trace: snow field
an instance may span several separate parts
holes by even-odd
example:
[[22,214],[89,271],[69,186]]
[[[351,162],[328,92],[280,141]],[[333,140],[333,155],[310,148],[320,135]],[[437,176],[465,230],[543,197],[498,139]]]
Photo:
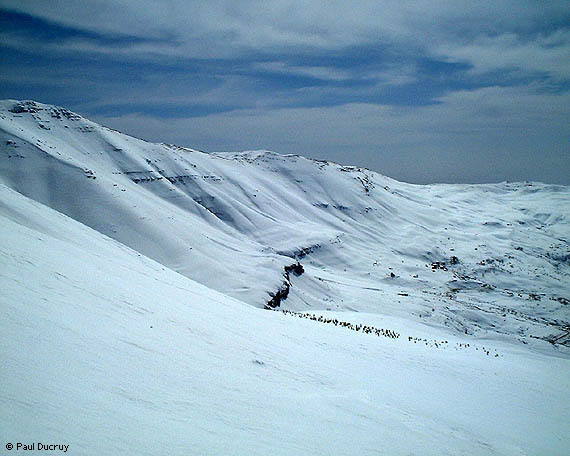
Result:
[[[1,436],[5,441],[56,440],[70,444],[70,454],[223,454],[444,454],[565,454],[567,450],[569,382],[567,359],[541,355],[512,345],[489,342],[503,354],[500,358],[486,357],[468,350],[440,350],[399,339],[377,337],[289,315],[256,309],[206,288],[73,221],[2,187],[2,290],[2,399],[4,412]],[[359,320],[407,334],[449,337],[441,331],[395,317],[389,320],[377,315],[352,315]],[[65,228],[65,241],[54,236]],[[333,314],[346,319],[346,312]]]

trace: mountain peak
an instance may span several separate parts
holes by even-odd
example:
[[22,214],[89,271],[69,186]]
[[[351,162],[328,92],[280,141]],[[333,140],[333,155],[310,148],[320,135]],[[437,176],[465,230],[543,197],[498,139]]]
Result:
[[7,111],[14,114],[21,114],[25,113],[42,115],[45,114],[52,118],[59,119],[63,117],[72,120],[78,120],[83,119],[83,117],[67,109],[58,106],[45,104],[30,100],[25,100],[21,101],[15,100],[0,100],[0,111]]

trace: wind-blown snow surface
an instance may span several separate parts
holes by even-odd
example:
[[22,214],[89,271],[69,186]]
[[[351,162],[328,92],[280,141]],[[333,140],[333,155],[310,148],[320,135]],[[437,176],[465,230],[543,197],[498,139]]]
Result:
[[[211,155],[163,144],[150,144],[102,127],[64,109],[32,102],[5,101],[0,104],[0,178],[2,381],[3,414],[0,433],[4,442],[47,441],[69,444],[74,454],[568,454],[570,429],[570,373],[568,355],[569,242],[570,190],[566,187],[527,183],[467,186],[402,184],[367,170],[264,152]],[[396,340],[263,309],[277,289],[291,287],[280,307],[395,330],[402,336]],[[284,276],[284,266],[301,262],[305,274]]]
[[[403,319],[361,315],[351,318],[401,331],[400,339],[383,338],[249,306],[196,283],[98,233],[1,186],[2,285],[2,422],[0,433],[3,442],[48,442],[69,444],[71,454],[286,454],[451,454],[567,454],[570,429],[568,359],[537,354],[505,343],[491,343],[499,358],[483,354],[481,342],[458,350],[460,339],[441,332]],[[445,349],[407,341],[407,335],[446,339],[449,347]]]

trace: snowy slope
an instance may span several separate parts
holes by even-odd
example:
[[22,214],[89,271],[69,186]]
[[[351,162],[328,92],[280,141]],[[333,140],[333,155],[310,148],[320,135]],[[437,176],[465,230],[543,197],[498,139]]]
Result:
[[569,264],[570,188],[533,183],[417,186],[401,183],[367,170],[264,151],[210,154],[165,144],[151,144],[98,125],[67,110],[34,102],[2,101],[0,107],[0,319],[2,368],[0,372],[0,438],[5,442],[70,444],[69,454],[331,455],[378,454],[566,455],[570,450]]
[[72,455],[130,454],[209,455],[356,455],[459,455],[568,455],[570,428],[569,359],[536,353],[521,346],[494,341],[476,342],[466,336],[449,336],[445,331],[402,318],[360,313],[327,313],[327,317],[342,318],[398,332],[401,338],[379,337],[293,315],[262,310],[216,292],[67,217],[0,184],[0,262],[1,399],[0,436],[3,443],[34,442],[67,444]]
[[[541,338],[569,344],[570,254],[570,188],[529,182],[485,185],[440,185],[420,186],[401,183],[367,170],[264,151],[210,154],[165,144],[151,144],[105,128],[62,108],[31,102],[4,101],[0,103],[0,181],[19,193],[48,206],[108,236],[171,269],[216,290],[262,309],[279,290],[290,292],[279,307],[300,311],[315,309],[364,312],[419,321],[457,333],[535,343]],[[285,274],[285,268],[299,261],[305,274]]]

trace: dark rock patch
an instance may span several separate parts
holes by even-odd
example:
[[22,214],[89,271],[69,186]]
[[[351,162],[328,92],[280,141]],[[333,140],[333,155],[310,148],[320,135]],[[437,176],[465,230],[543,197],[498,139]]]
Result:
[[265,304],[265,309],[275,309],[280,307],[282,301],[287,299],[291,286],[290,271],[297,276],[301,276],[304,272],[304,267],[298,262],[289,265],[284,267],[284,280],[280,288],[274,292],[270,293],[271,299]]

